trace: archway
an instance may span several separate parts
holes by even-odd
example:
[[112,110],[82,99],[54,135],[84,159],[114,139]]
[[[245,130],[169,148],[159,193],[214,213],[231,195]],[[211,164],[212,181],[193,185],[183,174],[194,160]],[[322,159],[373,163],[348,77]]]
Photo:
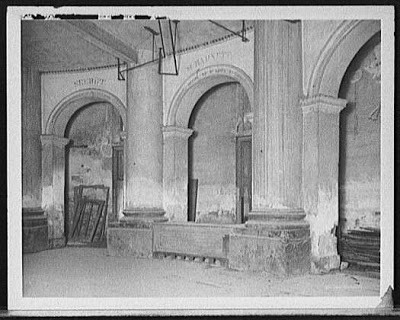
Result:
[[339,93],[339,89],[346,71],[351,62],[357,53],[370,38],[380,31],[380,20],[351,20],[349,21],[344,21],[336,30],[328,40],[319,57],[313,69],[308,85],[307,96],[310,97],[321,95],[337,98]]
[[251,112],[249,100],[243,87],[238,82],[228,82],[214,87],[205,93],[196,103],[189,121],[189,128],[193,130],[193,135],[189,138],[188,167],[189,186],[188,197],[188,220],[203,223],[227,224],[242,223],[251,209],[252,179],[251,173],[252,169],[251,160],[251,141],[252,125],[250,120]]
[[163,167],[164,195],[163,201],[166,212],[170,219],[174,221],[187,221],[188,169],[188,139],[193,132],[188,126],[190,117],[197,102],[205,93],[214,87],[226,83],[236,82],[240,84],[244,89],[248,97],[251,109],[253,105],[253,83],[249,76],[242,70],[236,67],[228,65],[217,65],[200,69],[194,73],[183,83],[174,96],[171,105],[167,114],[164,130],[164,163]]
[[65,217],[66,209],[65,185],[66,181],[66,146],[70,141],[65,136],[69,122],[77,112],[86,106],[92,105],[98,103],[107,103],[113,106],[117,111],[123,124],[126,123],[126,114],[125,107],[121,101],[112,94],[103,90],[93,89],[87,89],[75,92],[63,99],[54,109],[45,123],[44,134],[41,138],[42,142],[42,195],[43,207],[47,212],[49,223],[49,239],[50,247],[63,247],[66,243],[66,221]]
[[107,102],[114,106],[118,111],[124,124],[126,123],[126,108],[119,98],[112,94],[104,90],[96,89],[83,89],[75,92],[67,96],[57,104],[47,119],[45,127],[45,134],[52,135],[64,136],[67,125],[73,114],[83,107],[90,104],[96,103]]
[[336,31],[327,42],[314,68],[307,91],[308,95],[301,103],[303,110],[303,126],[304,130],[303,145],[303,184],[304,206],[310,226],[312,242],[312,258],[316,267],[328,270],[338,268],[340,264],[340,256],[338,255],[337,236],[339,220],[339,118],[341,110],[346,106],[347,101],[338,97],[341,83],[347,69],[354,57],[364,44],[380,30],[380,20],[364,20],[362,21],[347,21],[341,24]]
[[343,261],[349,262],[351,267],[358,268],[365,268],[379,271],[380,263],[380,216],[381,212],[380,199],[380,159],[381,139],[380,135],[381,127],[380,121],[381,95],[380,67],[381,63],[380,58],[381,44],[380,33],[377,33],[361,48],[350,64],[343,79],[338,96],[347,100],[347,106],[340,114],[340,142],[339,175],[339,251]]
[[[107,221],[117,221],[122,214],[123,198],[123,168],[121,159],[123,155],[123,148],[121,136],[123,129],[122,119],[117,109],[109,103],[93,103],[85,106],[75,112],[68,123],[64,136],[70,141],[66,149],[65,184],[65,229],[68,245],[73,242],[97,244],[105,246],[105,229]],[[86,201],[85,197],[88,199],[96,201]],[[81,208],[86,203],[86,208]],[[86,227],[86,232],[81,231]],[[82,186],[86,186],[82,189],[78,189]],[[94,237],[90,237],[92,231]],[[100,217],[107,217],[106,220]]]

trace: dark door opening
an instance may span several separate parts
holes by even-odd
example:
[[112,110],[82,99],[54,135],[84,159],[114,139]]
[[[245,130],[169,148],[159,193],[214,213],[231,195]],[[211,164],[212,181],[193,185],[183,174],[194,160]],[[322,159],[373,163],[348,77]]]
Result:
[[123,208],[123,194],[124,172],[124,152],[122,144],[117,146],[113,146],[112,163],[112,202],[113,206],[112,213],[109,217],[109,222],[114,222],[118,221],[119,215]]
[[236,184],[237,194],[236,199],[237,203],[236,208],[236,223],[244,223],[247,219],[248,215],[252,208],[251,206],[252,200],[252,143],[251,136],[243,136],[237,138],[236,147]]

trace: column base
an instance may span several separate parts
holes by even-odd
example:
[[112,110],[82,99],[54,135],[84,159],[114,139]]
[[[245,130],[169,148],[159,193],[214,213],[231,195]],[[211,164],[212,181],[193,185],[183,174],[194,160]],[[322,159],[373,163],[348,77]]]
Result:
[[340,266],[341,260],[340,255],[334,255],[315,258],[312,259],[311,266],[311,273],[316,274],[324,274],[329,272],[332,270],[336,270],[340,268]]
[[130,227],[146,228],[150,228],[153,223],[166,222],[169,220],[165,215],[165,210],[158,208],[130,208],[123,211],[124,217],[120,218],[119,224],[123,225],[127,225]]
[[61,238],[57,238],[49,239],[49,249],[53,249],[62,248],[66,246],[66,238],[64,237],[59,237]]
[[267,208],[260,210],[254,210],[249,213],[248,218],[250,220],[260,221],[281,220],[303,220],[306,215],[303,209],[298,208],[294,209],[290,208],[291,209],[283,209]]
[[107,228],[107,251],[110,256],[130,256],[142,258],[152,258],[153,236],[153,232],[152,228],[142,228],[121,223],[114,223]]
[[229,246],[228,255],[229,267],[233,269],[241,270],[262,271],[283,276],[305,274],[309,273],[311,268],[311,249],[310,226],[305,220],[299,220],[297,216],[293,219],[288,219],[288,216],[282,219],[278,216],[273,219],[270,217],[266,219],[252,220],[246,222],[246,228],[240,229],[236,229],[234,233],[229,235]]
[[23,215],[22,216],[22,241],[23,253],[31,253],[46,250],[49,248],[48,239],[48,225],[47,218],[44,214],[44,211],[40,208],[23,208],[22,211]]
[[153,239],[153,224],[158,223],[167,222],[168,220],[163,209],[155,208],[130,208],[123,211],[124,216],[117,222],[109,223],[107,231],[107,249],[110,256],[130,256],[146,258],[152,257]]

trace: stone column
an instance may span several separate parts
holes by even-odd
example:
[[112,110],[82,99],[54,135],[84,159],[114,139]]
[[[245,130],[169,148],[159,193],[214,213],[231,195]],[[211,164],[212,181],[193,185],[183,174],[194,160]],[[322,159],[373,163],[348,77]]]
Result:
[[55,248],[65,246],[64,219],[65,219],[64,200],[65,178],[65,147],[69,141],[69,139],[54,135],[41,135],[42,151],[42,207],[46,214],[48,219],[48,226],[49,248]]
[[141,257],[151,257],[153,253],[153,224],[157,222],[164,222],[168,220],[163,209],[163,145],[162,122],[163,109],[162,100],[162,76],[158,74],[158,64],[150,64],[129,71],[127,75],[127,113],[126,136],[124,153],[125,163],[125,184],[123,217],[116,223],[110,223],[107,232],[107,243],[108,253],[113,256],[126,255]]
[[22,107],[21,109],[22,117],[22,194],[23,207],[31,211],[34,207],[39,213],[41,210],[41,144],[40,140],[41,130],[41,83],[40,72],[35,68],[24,65],[22,69]]
[[299,99],[301,92],[301,27],[300,22],[288,22],[280,20],[274,21],[255,21],[255,56],[254,83],[255,87],[254,100],[253,149],[253,196],[252,211],[249,216],[249,220],[288,219],[300,219],[304,218],[301,193],[302,163],[302,115],[299,106]]
[[301,23],[277,20],[275,21],[255,21],[254,68],[254,87],[253,152],[253,189],[252,208],[245,228],[239,229],[229,236],[228,258],[230,267],[235,269],[256,270],[283,275],[308,273],[310,269],[310,232],[309,225],[304,219],[305,215],[303,208],[301,188],[302,176],[302,113],[299,103],[301,91]]
[[167,126],[163,128],[164,142],[164,155],[163,174],[164,196],[163,202],[166,213],[170,220],[179,221],[187,221],[188,177],[188,139],[194,131],[190,129],[173,126]]
[[162,76],[158,74],[157,63],[131,70],[127,75],[127,136],[125,144],[126,188],[125,208],[123,212],[125,216],[122,220],[131,224],[145,224],[157,221],[167,221],[163,207],[162,165],[163,157],[162,114],[163,110],[162,99]]
[[301,104],[303,111],[303,154],[303,189],[304,207],[310,226],[311,233],[313,265],[318,269],[327,270],[338,268],[340,264],[340,258],[337,251],[336,227],[338,227],[339,211],[338,186],[339,146],[339,128],[340,112],[346,105],[346,100],[320,95],[302,100]]

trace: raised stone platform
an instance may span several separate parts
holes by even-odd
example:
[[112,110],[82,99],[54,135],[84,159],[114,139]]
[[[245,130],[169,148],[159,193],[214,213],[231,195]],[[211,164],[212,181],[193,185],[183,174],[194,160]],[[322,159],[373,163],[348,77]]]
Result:
[[253,221],[247,224],[245,229],[237,229],[229,237],[229,248],[228,255],[229,267],[233,269],[242,270],[263,271],[274,274],[287,275],[304,274],[310,272],[310,264],[311,244],[309,227],[308,223],[301,221],[292,221],[273,220],[269,221]]
[[246,225],[240,224],[223,225],[213,224],[202,224],[191,222],[178,223],[174,222],[141,224],[130,224],[125,221],[110,224],[107,233],[107,245],[109,254],[113,256],[158,257],[177,256],[190,259],[195,258],[217,260],[232,269],[241,270],[263,271],[275,274],[286,275],[306,274],[310,272],[310,259],[311,245],[309,224],[302,220],[272,220],[268,221],[249,221]]
[[48,239],[48,225],[47,218],[44,214],[44,211],[40,208],[23,208],[22,223],[22,227],[23,237],[22,239],[23,253],[31,253],[46,250],[49,248]]
[[235,229],[245,227],[242,225],[230,225],[202,224],[189,222],[183,223],[172,223],[154,224],[153,229],[154,233],[153,250],[154,254],[163,253],[170,253],[194,257],[211,258],[219,259],[223,261],[227,259],[228,248],[227,244],[228,236]]

